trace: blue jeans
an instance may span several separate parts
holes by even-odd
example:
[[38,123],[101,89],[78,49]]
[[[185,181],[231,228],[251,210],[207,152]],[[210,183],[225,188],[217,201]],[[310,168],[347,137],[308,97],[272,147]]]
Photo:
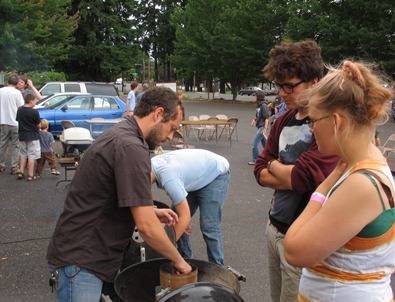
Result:
[[260,141],[264,149],[266,144],[266,140],[265,138],[262,134],[262,132],[264,128],[264,126],[262,126],[258,128],[256,133],[253,139],[252,144],[252,162],[256,162],[257,159],[259,155],[259,149],[258,147]]
[[50,266],[50,272],[56,276],[57,282],[57,302],[100,302],[101,297],[103,281],[90,272],[75,265],[70,265],[55,269]]
[[[192,217],[199,207],[200,215],[200,229],[206,244],[208,259],[211,262],[223,266],[224,264],[224,253],[221,229],[222,211],[222,207],[229,188],[230,178],[230,171],[217,177],[216,179],[206,186],[196,191],[188,192],[187,200],[190,208],[191,216]],[[192,254],[192,248],[188,234],[183,234],[177,242],[177,246],[180,253],[183,257],[191,258]]]

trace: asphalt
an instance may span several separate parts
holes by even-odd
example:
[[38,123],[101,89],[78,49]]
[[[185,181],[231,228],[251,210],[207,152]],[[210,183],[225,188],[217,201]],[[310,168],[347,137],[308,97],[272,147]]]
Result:
[[[238,118],[238,141],[233,141],[231,149],[229,142],[223,137],[218,141],[197,141],[192,133],[186,141],[195,147],[210,150],[228,158],[231,168],[231,186],[223,210],[223,236],[225,248],[225,263],[246,276],[246,282],[241,282],[240,296],[247,302],[270,301],[266,252],[264,235],[272,189],[260,187],[253,176],[253,167],[246,164],[251,158],[251,142],[256,130],[250,124],[255,108],[251,98],[243,102],[233,102],[226,100],[214,101],[185,101],[186,116],[205,114],[211,115],[222,114]],[[0,174],[0,302],[55,301],[55,297],[48,285],[49,275],[45,258],[46,248],[58,217],[62,210],[65,197],[67,192],[66,183],[61,183],[56,187],[56,182],[64,177],[64,170],[60,176],[52,176],[47,166],[40,179],[36,181],[17,180],[15,176],[9,174],[9,162],[7,162],[8,169]],[[192,220],[193,233],[192,238],[194,259],[207,260],[204,243],[199,230],[197,215]],[[390,121],[379,128],[382,144],[394,131],[394,123]],[[171,203],[163,191],[153,187],[154,198],[168,204]],[[60,151],[59,141],[56,147]],[[70,177],[75,172],[68,172]],[[169,147],[165,144],[164,149]]]

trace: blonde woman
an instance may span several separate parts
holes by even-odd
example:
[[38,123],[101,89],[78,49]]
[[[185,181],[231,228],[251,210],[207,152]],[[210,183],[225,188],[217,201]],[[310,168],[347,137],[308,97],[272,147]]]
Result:
[[285,237],[285,257],[290,264],[303,268],[299,289],[299,301],[394,301],[390,283],[390,277],[395,268],[395,238],[394,181],[385,159],[380,151],[372,142],[377,125],[388,119],[386,109],[392,92],[382,86],[379,79],[368,65],[345,60],[338,69],[331,68],[326,76],[312,88],[309,98],[309,126],[316,139],[319,152],[326,154],[334,154],[342,157],[339,165],[311,196],[309,203],[303,212],[290,228]]

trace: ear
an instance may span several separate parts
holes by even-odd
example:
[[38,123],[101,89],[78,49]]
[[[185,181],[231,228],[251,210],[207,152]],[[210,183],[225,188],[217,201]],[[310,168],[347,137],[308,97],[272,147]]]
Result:
[[154,111],[154,120],[155,122],[159,120],[163,120],[162,119],[164,112],[164,108],[162,107],[157,107]]
[[345,120],[342,116],[335,112],[332,115],[332,116],[334,123],[334,129],[335,133],[337,133],[343,130],[345,126],[346,121]]
[[318,78],[316,78],[312,79],[309,83],[309,86],[312,87],[316,84],[318,83]]

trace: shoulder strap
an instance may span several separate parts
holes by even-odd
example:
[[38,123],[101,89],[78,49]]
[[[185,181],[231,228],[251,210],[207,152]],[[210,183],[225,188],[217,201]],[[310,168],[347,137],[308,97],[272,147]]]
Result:
[[384,202],[377,183],[374,178],[375,178],[379,181],[382,186],[388,200],[391,208],[394,208],[394,202],[392,192],[388,185],[385,183],[379,175],[371,171],[368,172],[366,171],[361,170],[356,172],[357,173],[364,175],[368,177],[375,187],[378,193],[384,210],[385,210],[385,207]]

